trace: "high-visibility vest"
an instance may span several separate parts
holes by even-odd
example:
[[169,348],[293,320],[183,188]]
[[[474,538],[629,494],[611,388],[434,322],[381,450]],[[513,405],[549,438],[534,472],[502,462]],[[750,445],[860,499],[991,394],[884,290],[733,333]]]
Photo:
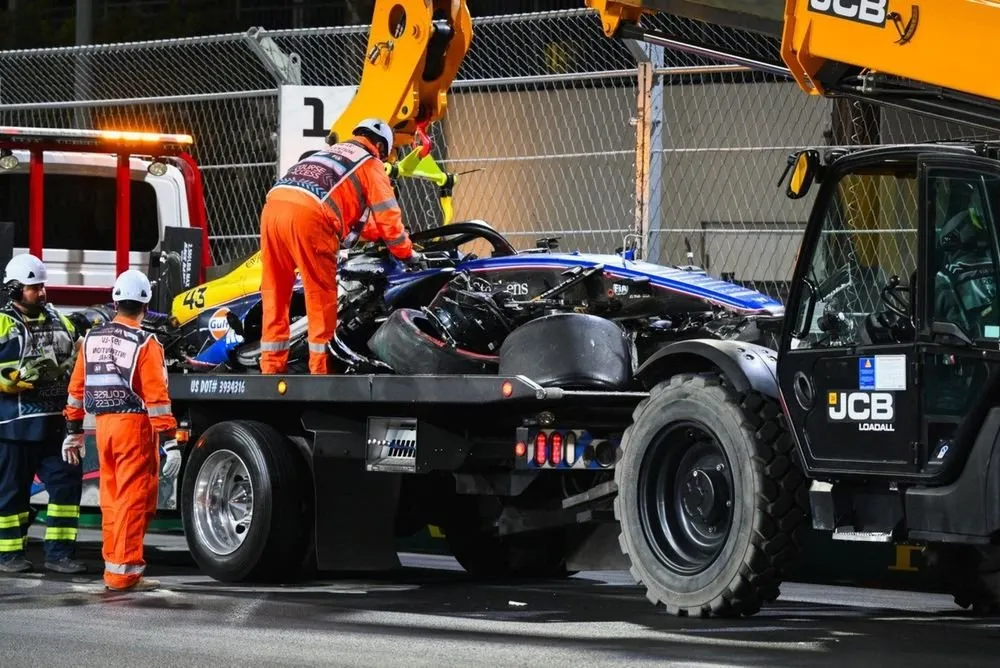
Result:
[[330,146],[307,157],[290,167],[286,174],[275,183],[272,188],[294,188],[306,191],[315,197],[319,203],[326,205],[341,223],[342,227],[339,233],[340,241],[356,233],[367,217],[367,206],[362,207],[365,211],[358,221],[345,221],[343,215],[333,197],[334,191],[346,181],[351,182],[359,199],[365,198],[360,181],[355,173],[363,164],[374,157],[361,143],[351,140]]
[[[47,304],[41,317],[33,318],[22,315],[11,303],[0,309],[0,367],[22,367],[34,359],[47,356],[61,366],[72,359],[76,334],[72,323]],[[35,389],[13,394],[0,394],[0,440],[37,441],[52,438],[55,429],[61,428],[63,422],[61,416],[68,392],[68,369],[61,377],[34,382]]]
[[85,337],[82,351],[85,365],[84,398],[84,408],[86,412],[96,415],[111,413],[148,413],[144,402],[132,388],[140,351],[151,341],[152,334],[140,329],[134,328],[118,322],[111,322],[92,328]]

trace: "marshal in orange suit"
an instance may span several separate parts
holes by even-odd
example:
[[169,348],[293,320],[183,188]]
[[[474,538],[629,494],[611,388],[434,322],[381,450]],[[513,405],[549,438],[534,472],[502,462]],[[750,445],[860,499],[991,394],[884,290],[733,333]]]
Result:
[[139,327],[151,297],[150,281],[141,271],[127,270],[118,277],[112,291],[117,313],[111,322],[90,329],[85,337],[70,380],[67,404],[64,413],[67,423],[64,451],[77,450],[77,461],[84,451],[83,421],[86,413],[95,415],[97,445],[100,469],[100,504],[102,512],[104,582],[109,589],[124,591],[147,591],[159,587],[158,581],[144,578],[143,542],[148,526],[156,511],[160,468],[159,447],[164,448],[163,476],[176,477],[181,465],[181,455],[176,438],[177,422],[171,410],[163,348],[155,336]]
[[337,322],[337,252],[341,246],[350,247],[359,237],[373,241],[381,237],[394,257],[407,262],[419,261],[402,223],[402,215],[384,166],[393,145],[393,131],[383,120],[369,119],[359,123],[350,140],[334,144],[301,159],[270,189],[261,215],[262,303],[261,372],[265,374],[284,373],[287,369],[290,329],[289,307],[297,268],[302,278],[308,322],[309,369],[312,374],[329,374],[327,345],[335,333]]

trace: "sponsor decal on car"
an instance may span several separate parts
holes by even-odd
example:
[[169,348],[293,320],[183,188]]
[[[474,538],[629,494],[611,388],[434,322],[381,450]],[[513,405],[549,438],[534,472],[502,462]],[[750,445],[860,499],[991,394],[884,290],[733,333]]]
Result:
[[210,318],[208,324],[208,328],[211,335],[215,340],[219,340],[226,336],[230,329],[227,317],[229,313],[229,309],[224,307],[215,311]]

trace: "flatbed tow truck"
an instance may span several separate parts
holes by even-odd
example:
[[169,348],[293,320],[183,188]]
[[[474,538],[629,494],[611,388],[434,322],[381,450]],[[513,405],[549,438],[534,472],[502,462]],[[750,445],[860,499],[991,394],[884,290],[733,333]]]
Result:
[[[213,457],[239,469],[246,496],[253,487],[254,512],[246,534],[231,536],[241,544],[238,567],[208,549],[214,540],[191,541],[195,557],[207,573],[222,580],[291,575],[306,556],[308,535],[314,535],[316,565],[323,570],[366,570],[398,567],[395,539],[429,523],[442,527],[463,566],[479,575],[554,575],[593,566],[576,562],[565,546],[573,538],[564,530],[592,519],[594,499],[606,497],[609,486],[584,488],[579,494],[562,494],[557,479],[539,480],[545,469],[558,469],[586,483],[614,470],[614,425],[622,425],[646,392],[569,390],[540,386],[525,376],[276,376],[216,374],[170,377],[171,398],[185,420],[184,428],[199,436],[186,460],[186,469],[201,473],[183,477],[180,497],[202,502],[212,497],[204,472],[224,465],[205,463]],[[187,531],[212,533],[211,506],[181,505]],[[558,414],[560,424],[587,424],[588,429],[561,429],[554,423]],[[494,502],[496,508],[477,510],[476,501]],[[531,487],[533,494],[521,504],[521,493]]]
[[[191,553],[203,572],[223,581],[289,580],[321,570],[381,570],[398,566],[394,540],[430,522],[443,528],[456,559],[472,574],[484,576],[560,576],[579,569],[628,569],[650,599],[675,615],[751,615],[778,597],[781,581],[797,553],[796,534],[809,522],[843,540],[922,541],[942,555],[959,603],[988,610],[1000,592],[986,579],[1000,531],[1000,484],[993,458],[1000,426],[996,345],[1000,325],[989,323],[977,330],[933,314],[929,294],[954,278],[936,262],[935,204],[954,213],[975,208],[999,250],[990,189],[1000,177],[1000,159],[993,145],[966,143],[884,148],[835,154],[822,163],[817,150],[800,151],[790,158],[788,196],[801,198],[814,182],[821,184],[799,259],[779,351],[735,341],[687,340],[664,347],[635,369],[630,383],[611,389],[539,382],[525,375],[451,375],[263,376],[255,374],[170,374],[169,385],[186,452],[180,483],[181,512]],[[997,8],[971,1],[950,3],[947,17],[931,7],[899,34],[882,1],[787,0],[782,55],[804,89],[813,94],[866,94],[853,82],[909,77],[897,99],[912,109],[931,102],[980,122],[993,94],[980,62],[972,77],[938,69],[942,39],[985,45]],[[468,44],[463,2],[418,3],[377,3],[365,76],[391,44],[410,32],[438,48],[434,62],[456,65]],[[667,2],[587,2],[601,13],[606,34],[620,37],[622,24],[636,26],[644,11],[667,11]],[[882,184],[863,181],[871,176],[900,186],[887,201],[914,213],[912,226],[894,232],[871,200]],[[392,122],[415,132],[427,119],[416,103],[427,90],[413,79]],[[912,236],[921,252],[905,257],[885,246],[842,248],[870,237],[881,239],[897,233]],[[995,290],[1000,261],[994,253],[992,268],[976,276],[994,281],[992,313],[1000,312]],[[874,51],[894,54],[877,60],[885,72],[872,72],[864,60]],[[948,393],[924,393],[932,379],[950,382]],[[412,78],[426,73],[420,57]]]

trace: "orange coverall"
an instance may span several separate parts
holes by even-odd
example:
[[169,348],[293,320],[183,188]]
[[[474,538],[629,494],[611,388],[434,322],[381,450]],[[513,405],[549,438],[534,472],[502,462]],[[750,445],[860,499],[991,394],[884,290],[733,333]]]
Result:
[[71,377],[65,416],[68,423],[82,423],[86,411],[96,416],[96,434],[100,471],[100,503],[102,514],[104,581],[112,589],[125,589],[139,581],[144,573],[143,542],[149,523],[156,511],[160,463],[159,444],[175,438],[177,423],[171,411],[163,347],[155,337],[141,330],[136,321],[117,315],[111,323],[93,328],[86,335]]
[[261,214],[262,304],[261,372],[265,374],[284,373],[287,368],[290,328],[289,308],[297,267],[302,277],[308,321],[309,367],[311,374],[329,374],[326,345],[333,338],[337,323],[337,252],[345,239],[352,243],[357,235],[371,241],[381,236],[394,257],[405,260],[412,255],[412,245],[402,223],[401,211],[375,146],[365,138],[356,136],[349,141],[333,145],[298,162],[270,190]]

